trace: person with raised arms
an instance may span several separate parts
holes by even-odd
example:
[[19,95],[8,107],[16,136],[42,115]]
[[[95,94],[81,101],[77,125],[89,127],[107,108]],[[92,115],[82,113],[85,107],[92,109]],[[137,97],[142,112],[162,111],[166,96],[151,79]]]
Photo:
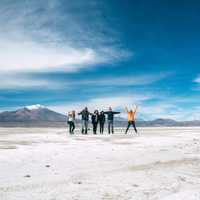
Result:
[[82,123],[82,134],[87,134],[88,128],[89,119],[89,115],[93,115],[88,111],[88,108],[86,107],[79,113],[77,114],[80,115],[81,115]]
[[137,118],[135,116],[138,109],[138,106],[134,106],[136,107],[132,110],[133,109],[129,110],[127,109],[129,108],[125,107],[125,111],[126,111],[128,116],[126,117],[128,117],[128,121],[127,128],[125,132],[126,135],[128,131],[131,125],[132,125],[135,131],[135,133],[138,133],[137,130],[135,122],[135,118]]

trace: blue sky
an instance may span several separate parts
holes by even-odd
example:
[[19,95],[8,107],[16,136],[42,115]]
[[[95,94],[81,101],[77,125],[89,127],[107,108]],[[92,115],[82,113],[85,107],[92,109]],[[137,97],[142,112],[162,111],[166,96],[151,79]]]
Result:
[[79,110],[86,105],[92,110],[96,108],[105,109],[110,106],[117,110],[121,110],[126,105],[130,107],[137,103],[140,107],[139,117],[144,119],[167,118],[182,120],[200,119],[200,107],[199,103],[200,91],[200,61],[199,57],[200,47],[200,17],[199,13],[200,5],[197,1],[148,0],[134,0],[130,1],[108,0],[97,1],[93,0],[76,0],[72,1],[66,0],[32,0],[26,1],[0,0],[0,46],[1,50],[0,59],[0,111],[11,110],[28,105],[41,104],[62,113],[72,109]]

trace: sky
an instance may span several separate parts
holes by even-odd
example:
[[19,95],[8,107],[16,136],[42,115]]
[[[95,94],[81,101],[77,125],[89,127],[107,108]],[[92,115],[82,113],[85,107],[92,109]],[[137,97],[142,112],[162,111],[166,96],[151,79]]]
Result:
[[73,110],[79,111],[87,105],[92,112],[94,109],[107,110],[110,105],[115,110],[120,111],[124,114],[124,106],[132,108],[136,103],[139,107],[138,118],[146,120],[158,118],[168,118],[178,120],[200,120],[200,61],[199,57],[200,47],[200,17],[199,13],[200,7],[200,2],[193,0],[189,1],[185,0],[180,1],[176,0],[100,0],[72,0],[0,0],[0,110],[0,111],[13,110],[32,104],[40,104],[61,113]]

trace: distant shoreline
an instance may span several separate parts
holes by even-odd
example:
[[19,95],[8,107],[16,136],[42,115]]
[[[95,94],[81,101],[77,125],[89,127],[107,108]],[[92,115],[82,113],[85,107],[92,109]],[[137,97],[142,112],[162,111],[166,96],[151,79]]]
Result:
[[[42,127],[46,128],[50,127],[51,128],[64,128],[68,126],[67,123],[68,122],[53,122],[47,121],[49,122],[42,122],[36,121],[34,122],[0,122],[0,127],[28,127],[26,128],[31,127],[42,128]],[[163,121],[163,124],[156,123],[155,121],[140,121],[136,122],[138,127],[200,127],[200,121],[194,121],[180,122],[176,122],[173,124],[164,123]],[[116,121],[115,123],[115,127],[126,127],[127,122],[120,122]],[[81,123],[77,123],[77,128],[80,127],[81,127]]]

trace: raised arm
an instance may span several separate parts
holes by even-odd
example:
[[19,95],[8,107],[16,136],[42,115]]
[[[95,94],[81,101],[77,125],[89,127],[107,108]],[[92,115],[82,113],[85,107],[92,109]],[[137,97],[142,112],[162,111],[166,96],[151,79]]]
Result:
[[138,108],[137,104],[134,109],[134,113],[136,113],[138,109]]

